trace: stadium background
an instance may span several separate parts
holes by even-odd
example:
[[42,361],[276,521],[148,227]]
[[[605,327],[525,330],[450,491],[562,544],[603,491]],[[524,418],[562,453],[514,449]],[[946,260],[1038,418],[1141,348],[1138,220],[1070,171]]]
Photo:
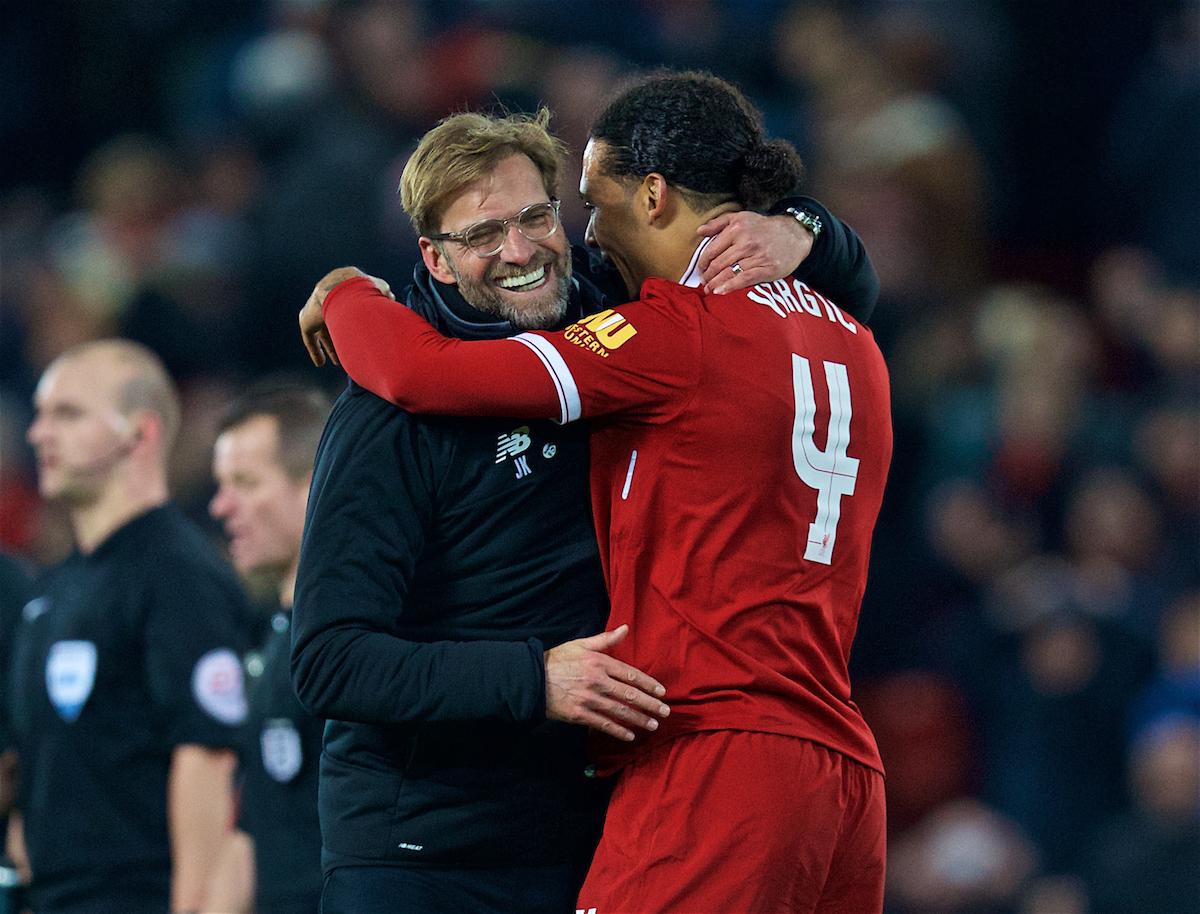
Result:
[[[1191,0],[1090,5],[1072,0],[870,0],[822,3],[775,0],[3,0],[0,46],[0,547],[40,564],[58,558],[69,543],[62,519],[40,504],[24,434],[37,375],[57,353],[76,341],[119,333],[146,342],[162,355],[184,392],[187,419],[172,471],[177,498],[204,523],[215,416],[242,383],[271,373],[311,373],[294,318],[317,277],[350,262],[403,286],[414,263],[415,243],[394,192],[413,141],[447,112],[470,108],[553,109],[553,127],[578,156],[595,106],[623,73],[658,65],[709,69],[737,83],[763,108],[770,131],[794,141],[807,163],[807,188],[861,233],[881,276],[884,294],[872,323],[892,369],[897,449],[853,662],[857,697],[877,732],[890,776],[889,912],[1175,911],[1170,896],[1197,899],[1200,689],[1200,5]],[[579,241],[585,221],[569,173],[562,188],[568,233]],[[316,374],[338,390],[340,371]]]

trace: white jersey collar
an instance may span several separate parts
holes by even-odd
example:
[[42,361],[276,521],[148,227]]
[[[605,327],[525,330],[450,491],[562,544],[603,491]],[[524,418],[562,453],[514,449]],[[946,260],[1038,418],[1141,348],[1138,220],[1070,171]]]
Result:
[[679,282],[681,285],[692,287],[699,287],[702,283],[701,273],[698,267],[698,262],[701,254],[712,239],[709,237],[705,237],[696,249],[687,268]]

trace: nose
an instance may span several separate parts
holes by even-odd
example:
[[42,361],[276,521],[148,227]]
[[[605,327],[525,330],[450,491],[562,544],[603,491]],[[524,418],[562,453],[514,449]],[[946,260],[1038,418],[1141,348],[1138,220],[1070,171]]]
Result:
[[524,264],[530,260],[538,248],[538,243],[531,241],[519,232],[515,223],[508,226],[504,245],[498,255],[506,262]]
[[214,519],[223,520],[229,516],[232,504],[232,500],[225,491],[224,489],[219,488],[211,500],[209,506],[209,513]]
[[30,445],[36,447],[45,440],[46,431],[46,422],[43,416],[37,416],[27,430],[26,439]]

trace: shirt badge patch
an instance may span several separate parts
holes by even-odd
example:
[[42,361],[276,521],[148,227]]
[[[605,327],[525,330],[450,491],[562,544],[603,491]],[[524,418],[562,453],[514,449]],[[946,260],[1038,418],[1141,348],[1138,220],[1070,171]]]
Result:
[[46,666],[46,686],[51,703],[61,718],[68,723],[76,722],[93,688],[97,663],[97,649],[93,642],[79,640],[58,641],[51,645]]
[[264,769],[273,780],[283,784],[291,780],[299,773],[303,760],[300,735],[291,721],[285,718],[278,718],[265,721],[260,737],[261,752]]
[[201,657],[193,670],[192,683],[193,694],[200,707],[213,718],[227,725],[240,724],[246,717],[247,705],[244,693],[242,666],[234,652],[227,648],[219,648],[210,651]]
[[22,611],[23,619],[27,622],[31,622],[46,612],[50,607],[49,599],[46,597],[37,597],[25,604]]

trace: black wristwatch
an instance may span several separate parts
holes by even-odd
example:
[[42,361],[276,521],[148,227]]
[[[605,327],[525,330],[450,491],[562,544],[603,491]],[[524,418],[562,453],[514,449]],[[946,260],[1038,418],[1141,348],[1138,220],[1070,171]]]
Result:
[[784,212],[791,216],[813,235],[814,240],[819,236],[823,229],[823,225],[819,216],[793,207],[787,207]]

